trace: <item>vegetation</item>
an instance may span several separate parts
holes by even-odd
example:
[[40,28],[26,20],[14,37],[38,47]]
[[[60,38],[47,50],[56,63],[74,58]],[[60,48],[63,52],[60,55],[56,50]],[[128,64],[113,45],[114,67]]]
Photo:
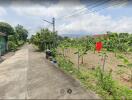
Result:
[[7,23],[3,22],[0,22],[0,32],[2,32],[8,35],[13,35],[14,34],[14,30],[12,26]]
[[78,70],[75,68],[73,63],[67,59],[62,56],[57,56],[57,60],[60,68],[62,69],[66,72],[72,75],[76,78],[80,80],[81,84],[85,87],[94,91],[99,94],[102,98],[106,99],[110,98],[108,99],[131,99],[132,97],[132,90],[131,90],[127,87],[123,86],[119,84],[118,83],[118,82],[112,79],[111,72],[107,73],[105,73],[99,68],[101,67],[97,67],[96,70],[86,70],[80,69],[79,73],[78,74]]
[[[97,37],[96,38],[89,36],[81,38],[75,39],[69,39],[67,38],[63,40],[60,44],[59,48],[62,48],[63,50],[69,48],[75,48],[76,50],[75,54],[77,54],[78,66],[78,68],[79,72],[78,73],[76,67],[74,68],[70,68],[75,66],[74,64],[71,65],[67,62],[72,63],[66,57],[58,59],[59,64],[60,62],[59,66],[64,66],[64,68],[63,69],[71,73],[77,77],[82,83],[84,85],[88,88],[89,88],[95,91],[106,99],[110,98],[113,99],[128,99],[132,98],[132,92],[129,88],[119,84],[118,81],[119,80],[114,80],[112,77],[112,70],[109,71],[111,72],[106,72],[104,66],[105,68],[105,61],[107,58],[107,52],[111,52],[115,53],[115,57],[117,57],[117,54],[126,53],[132,52],[132,35],[127,33],[108,33],[107,36]],[[79,61],[80,63],[80,58],[84,56],[89,50],[94,52],[95,54],[95,43],[101,41],[103,44],[103,48],[101,53],[100,54],[101,57],[104,63],[97,68],[96,66],[96,70],[89,70],[85,71],[81,68],[79,66],[83,66],[81,64],[83,64],[83,58],[82,60],[80,65]],[[131,62],[122,57],[119,57],[126,61],[127,67],[131,69]],[[65,68],[65,67],[69,67],[69,68]],[[64,60],[59,60],[62,59]],[[130,76],[132,77],[131,74]]]
[[8,42],[8,50],[11,51],[16,51],[19,46],[23,45],[26,41],[28,36],[28,32],[22,25],[18,25],[14,28],[10,25],[9,24],[4,22],[0,22],[0,32],[2,32],[6,34],[7,34],[7,39],[6,39]]
[[132,85],[132,64],[128,59],[121,55],[118,55],[118,58],[122,60],[123,60],[123,61],[127,68],[128,67],[129,68],[131,72],[130,77],[130,81]]
[[28,36],[28,32],[23,26],[18,24],[14,29],[14,34],[13,35],[9,35],[8,37],[8,41],[9,51],[16,51],[19,46],[23,45],[26,41]]
[[[99,95],[105,99],[128,99],[132,98],[132,90],[131,90],[127,87],[119,84],[118,81],[119,80],[114,80],[112,77],[112,70],[111,70],[108,72],[105,71],[105,61],[107,57],[107,52],[111,52],[115,53],[115,57],[117,57],[117,54],[126,53],[132,52],[132,35],[127,33],[111,33],[109,32],[106,36],[98,37],[87,36],[82,38],[71,38],[65,37],[63,38],[59,36],[57,36],[57,33],[54,33],[50,31],[47,29],[41,29],[37,34],[32,36],[30,40],[30,42],[38,46],[38,48],[42,51],[48,48],[49,49],[53,52],[54,56],[58,63],[59,67],[65,71],[66,72],[72,75],[76,78],[79,79],[83,86],[94,91],[99,94]],[[101,53],[100,54],[100,55],[103,60],[103,64],[98,67],[97,65],[95,69],[85,70],[80,67],[83,66],[83,60],[84,60],[83,56],[88,53],[86,52],[93,51],[94,54],[95,52],[95,43],[101,41],[103,44],[103,48]],[[78,66],[77,68],[74,64],[74,63],[69,60],[67,56],[67,53],[70,52],[68,48],[73,48],[77,51],[73,53],[76,54],[77,54]],[[130,61],[127,60],[127,66],[131,66]],[[59,52],[61,49],[61,53]],[[56,40],[57,38],[58,40],[58,41]],[[80,62],[81,59],[81,64]]]
[[32,35],[31,40],[30,38],[30,42],[36,45],[37,47],[38,45],[38,48],[42,51],[48,49],[55,48],[57,46],[57,42],[58,38],[57,33],[54,33],[47,29],[41,29],[40,31],[35,34],[37,35]]

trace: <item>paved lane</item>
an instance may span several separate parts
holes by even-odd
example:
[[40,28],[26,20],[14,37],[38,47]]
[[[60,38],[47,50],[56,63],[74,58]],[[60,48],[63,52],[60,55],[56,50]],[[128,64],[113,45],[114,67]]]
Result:
[[[21,50],[17,51],[15,55],[5,61],[1,64],[0,65],[0,98],[9,99],[11,98],[16,99],[78,99],[94,99],[98,98],[97,95],[96,95],[90,91],[86,91],[85,89],[81,87],[79,83],[70,76],[66,74],[58,68],[57,68],[46,60],[43,53],[37,52],[36,51],[31,45],[25,45]],[[71,94],[67,93],[68,88],[69,89],[72,89],[72,93]]]

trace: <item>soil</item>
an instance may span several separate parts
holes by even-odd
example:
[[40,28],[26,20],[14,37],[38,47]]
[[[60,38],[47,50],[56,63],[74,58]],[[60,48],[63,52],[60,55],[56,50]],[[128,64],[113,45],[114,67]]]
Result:
[[[130,70],[126,67],[124,65],[123,61],[122,61],[116,57],[114,53],[110,52],[107,52],[107,56],[108,56],[106,60],[105,67],[105,71],[110,72],[108,71],[112,71],[112,75],[114,79],[119,81],[119,83],[123,84],[129,87],[131,87],[130,79],[129,75],[130,77]],[[95,53],[92,51],[88,51],[86,55],[84,55],[83,60],[83,64],[81,64],[82,59],[80,57],[80,65],[83,65],[80,67],[84,67],[87,70],[92,68],[93,69],[98,66],[102,66],[103,64],[103,60],[100,59],[102,59],[100,55],[99,57],[100,53],[96,52]],[[65,56],[71,60],[75,65],[76,67],[78,64],[77,54],[73,54],[78,50],[71,48],[66,50],[65,51]],[[128,58],[131,63],[132,61],[132,53],[128,53],[126,54],[122,54],[124,55]],[[59,51],[61,51],[60,49]]]

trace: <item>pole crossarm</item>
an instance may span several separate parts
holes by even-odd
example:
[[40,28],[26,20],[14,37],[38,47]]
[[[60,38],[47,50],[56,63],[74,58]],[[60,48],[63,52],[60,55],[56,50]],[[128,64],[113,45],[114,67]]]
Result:
[[43,19],[43,21],[45,21],[51,24],[53,24],[53,23]]
[[53,32],[55,32],[55,17],[54,19],[53,17],[52,22],[48,21],[49,20],[41,19],[44,21],[53,25]]

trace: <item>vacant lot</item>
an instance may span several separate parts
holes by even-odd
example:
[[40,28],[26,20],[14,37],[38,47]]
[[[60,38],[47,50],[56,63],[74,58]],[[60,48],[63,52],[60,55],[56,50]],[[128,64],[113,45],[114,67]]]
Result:
[[[119,83],[123,84],[129,87],[131,87],[131,84],[129,78],[130,80],[130,70],[126,67],[124,66],[123,61],[122,61],[116,57],[114,53],[111,52],[107,52],[107,56],[108,56],[106,60],[105,69],[105,71],[109,71],[112,70],[112,75],[115,80],[119,81]],[[82,62],[82,58],[80,58],[80,67],[86,69],[86,70],[91,69],[93,69],[98,66],[102,67],[103,61],[101,60],[101,56],[99,56],[100,54],[96,52],[95,53],[92,51],[88,51],[86,55],[84,55],[83,60],[83,64]],[[77,50],[72,48],[68,48],[70,49],[66,49],[65,52],[65,56],[72,61],[75,65],[76,67],[78,64],[78,55],[74,53],[78,51]],[[125,55],[132,63],[132,53],[127,53],[129,54],[122,54]]]

